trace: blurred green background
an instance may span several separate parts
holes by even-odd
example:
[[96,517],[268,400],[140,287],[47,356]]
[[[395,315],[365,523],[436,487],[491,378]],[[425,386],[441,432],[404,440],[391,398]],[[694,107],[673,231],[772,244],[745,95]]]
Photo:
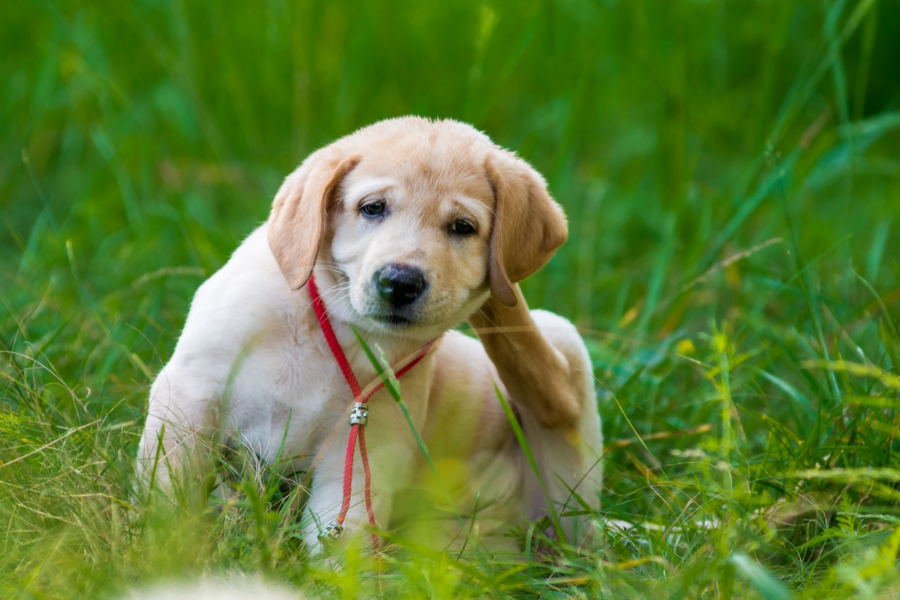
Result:
[[[677,482],[691,470],[666,453],[716,441],[749,481],[772,480],[747,492],[772,503],[793,495],[782,474],[793,467],[895,467],[894,408],[874,416],[845,398],[898,395],[886,381],[815,370],[808,361],[852,360],[892,373],[898,362],[893,324],[900,298],[900,3],[884,0],[579,0],[202,2],[145,0],[129,2],[6,2],[0,10],[0,346],[4,353],[0,401],[6,413],[67,428],[99,418],[124,425],[114,444],[122,466],[133,453],[151,378],[172,352],[194,291],[265,218],[280,181],[313,150],[378,119],[409,114],[465,120],[534,164],[570,217],[570,240],[546,268],[523,285],[531,306],[554,310],[579,324],[594,356],[605,435],[611,440],[606,517],[675,520],[692,502],[674,494],[663,507],[648,473]],[[786,552],[797,570],[810,551],[796,548],[835,524],[826,519]],[[701,531],[686,561],[707,557]],[[127,495],[128,485],[106,481],[105,493]],[[4,451],[10,457],[24,452],[9,435]],[[41,520],[26,540],[41,548]],[[663,441],[634,444],[635,436],[661,435]],[[722,385],[733,412],[721,416]],[[42,511],[64,510],[50,500]]]
[[[557,2],[173,2],[11,2],[2,9],[0,136],[0,245],[5,319],[2,335],[7,350],[54,332],[69,337],[69,351],[53,360],[71,378],[92,378],[93,402],[108,403],[141,385],[171,352],[194,290],[266,216],[277,185],[310,151],[381,118],[407,114],[455,118],[471,123],[537,166],[571,220],[570,241],[547,268],[525,284],[530,302],[564,314],[584,327],[662,340],[680,327],[706,327],[710,318],[762,307],[773,284],[796,271],[788,253],[795,237],[803,261],[827,253],[814,276],[844,292],[850,264],[880,290],[896,289],[898,237],[890,232],[900,206],[898,124],[900,104],[900,9],[895,2],[572,0]],[[775,238],[783,240],[732,266],[730,279],[682,291],[717,261]]]
[[[668,248],[672,284],[709,266],[728,244],[743,247],[787,233],[784,194],[803,249],[822,250],[848,233],[858,233],[847,254],[863,265],[873,239],[896,211],[896,137],[872,149],[880,131],[851,135],[847,123],[883,113],[900,103],[898,69],[900,17],[896,4],[801,2],[612,2],[294,3],[266,2],[17,3],[4,7],[2,81],[2,247],[5,269],[29,268],[46,283],[56,267],[69,268],[61,242],[71,241],[76,271],[98,299],[164,267],[193,266],[211,272],[266,214],[278,182],[311,151],[370,122],[404,113],[466,120],[532,162],[546,177],[572,220],[572,242],[530,291],[537,302],[598,326],[610,325],[619,291],[630,288],[623,305],[647,295],[660,247]],[[133,295],[153,315],[168,279]],[[749,200],[779,168],[786,171],[778,189]],[[852,9],[871,4],[874,8],[858,16]]]

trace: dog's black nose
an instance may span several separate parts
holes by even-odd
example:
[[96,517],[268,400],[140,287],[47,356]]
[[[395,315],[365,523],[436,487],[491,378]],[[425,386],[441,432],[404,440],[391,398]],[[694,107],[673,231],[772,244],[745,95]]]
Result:
[[389,264],[375,273],[375,284],[381,298],[395,308],[403,307],[412,303],[420,296],[427,286],[423,272],[419,268],[395,264]]

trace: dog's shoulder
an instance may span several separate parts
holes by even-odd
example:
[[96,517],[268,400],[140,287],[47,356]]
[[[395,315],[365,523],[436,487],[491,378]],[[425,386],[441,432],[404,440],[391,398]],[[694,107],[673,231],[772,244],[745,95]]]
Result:
[[204,362],[235,357],[249,340],[283,326],[295,300],[270,250],[267,239],[267,225],[263,224],[253,232],[235,251],[225,265],[202,284],[194,296],[184,329],[175,351],[175,358],[189,359],[202,356]]

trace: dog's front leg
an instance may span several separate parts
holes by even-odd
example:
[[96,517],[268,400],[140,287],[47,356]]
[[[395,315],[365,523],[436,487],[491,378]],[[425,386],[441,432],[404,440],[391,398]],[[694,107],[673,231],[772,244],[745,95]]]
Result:
[[194,370],[186,368],[174,359],[158,376],[151,389],[147,419],[137,453],[137,472],[139,485],[147,492],[158,490],[169,499],[194,508],[202,508],[206,505],[207,495],[211,488],[213,471],[211,457],[215,451],[213,435],[217,417],[215,394],[216,381],[205,372],[199,375]]
[[[371,476],[371,497],[376,529],[382,531],[389,529],[394,494],[408,483],[420,451],[401,410],[385,390],[373,395],[370,403],[369,418],[365,433]],[[331,443],[315,470],[305,517],[308,523],[304,539],[315,554],[323,548],[317,537],[340,513],[344,494],[343,483],[349,434],[349,423],[346,431]],[[365,545],[370,544],[369,523],[364,500],[365,479],[360,451],[358,447],[354,453],[351,498],[340,543],[357,538]],[[430,384],[430,378],[426,375],[431,366],[429,357],[416,368],[422,370],[403,379],[400,384],[411,417],[418,430],[423,426],[427,404],[426,391]]]
[[[333,444],[316,468],[310,491],[310,497],[306,507],[306,519],[308,524],[305,529],[305,541],[313,554],[319,553],[324,547],[319,538],[340,515],[344,494],[344,478],[348,437],[345,435]],[[348,509],[338,543],[342,546],[350,540],[359,539],[363,545],[370,543],[368,539],[361,537],[369,523],[364,500],[364,472],[358,448],[352,466],[352,492]],[[377,527],[386,527],[390,517],[391,505],[389,494],[381,493],[382,484],[377,483],[373,485],[372,496],[373,510]]]
[[547,514],[548,500],[557,514],[576,515],[560,521],[566,534],[574,543],[589,535],[591,514],[578,510],[585,505],[597,511],[601,484],[602,437],[595,396],[591,363],[587,350],[575,327],[563,318],[544,311],[529,311],[517,285],[518,304],[511,308],[489,301],[480,312],[470,319],[509,393],[509,400],[521,407],[520,422],[550,497],[545,498],[532,479],[532,518]]

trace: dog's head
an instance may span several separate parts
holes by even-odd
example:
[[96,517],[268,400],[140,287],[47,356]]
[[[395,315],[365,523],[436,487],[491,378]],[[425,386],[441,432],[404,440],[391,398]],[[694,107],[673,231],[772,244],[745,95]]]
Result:
[[333,313],[367,330],[428,339],[462,322],[491,295],[509,307],[517,301],[512,285],[536,272],[566,240],[567,230],[564,214],[547,192],[545,181],[533,168],[468,125],[448,120],[434,122],[418,118],[402,118],[380,122],[341,139],[311,155],[285,182],[275,198],[268,231],[269,245],[291,289],[302,288],[316,266],[317,280]]

